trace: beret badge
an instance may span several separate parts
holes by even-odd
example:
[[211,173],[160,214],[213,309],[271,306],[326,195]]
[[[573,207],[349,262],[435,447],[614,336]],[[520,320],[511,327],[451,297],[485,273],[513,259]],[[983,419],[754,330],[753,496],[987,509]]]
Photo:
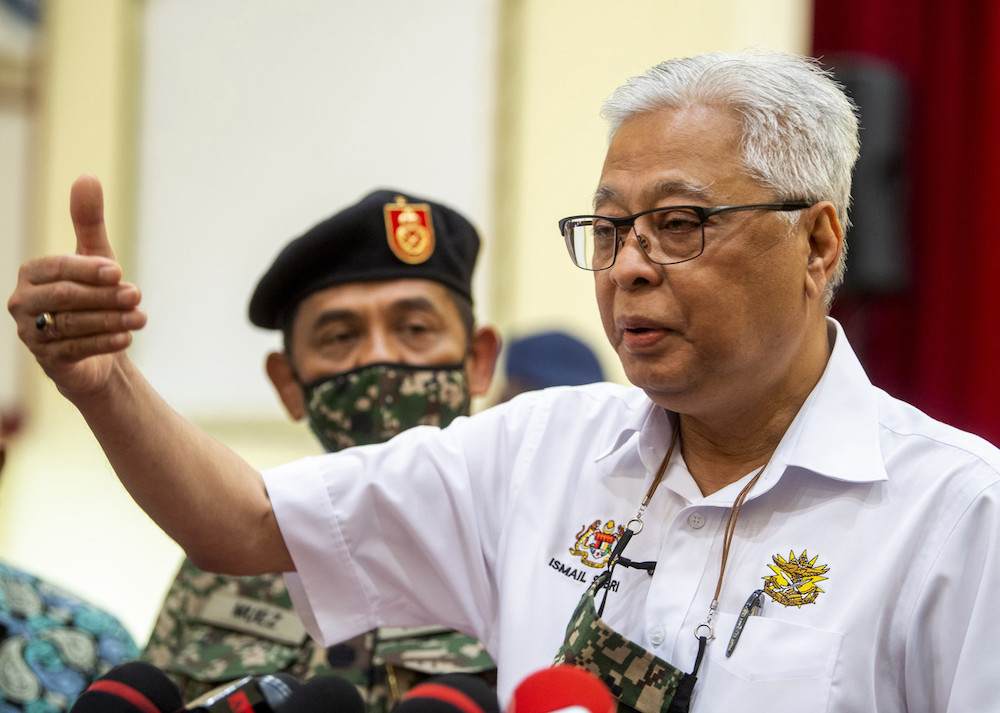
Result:
[[400,260],[408,264],[419,264],[428,260],[435,250],[435,238],[430,206],[426,204],[409,204],[403,196],[397,195],[394,202],[383,205],[388,244],[395,256]]

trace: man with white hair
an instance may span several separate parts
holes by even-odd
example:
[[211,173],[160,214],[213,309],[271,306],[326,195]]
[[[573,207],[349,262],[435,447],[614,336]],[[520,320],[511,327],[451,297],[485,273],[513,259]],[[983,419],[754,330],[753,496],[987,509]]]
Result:
[[532,393],[442,429],[414,428],[387,443],[300,461],[260,474],[171,412],[123,354],[132,330],[144,323],[135,287],[119,283],[92,183],[76,184],[72,202],[80,256],[28,262],[9,304],[22,338],[63,392],[84,414],[132,496],[204,567],[239,572],[283,571],[311,634],[331,642],[384,623],[442,623],[478,635],[498,662],[502,699],[530,672],[557,660],[586,668],[606,681],[624,711],[966,712],[996,709],[1000,685],[986,665],[1000,639],[991,605],[1000,586],[1000,451],[976,437],[939,423],[872,386],[828,307],[842,275],[851,171],[859,149],[854,108],[838,86],[812,60],[783,53],[712,54],[664,62],[619,88],[604,106],[613,130],[592,213],[559,222],[574,264],[592,272],[603,327],[633,387],[598,384]]

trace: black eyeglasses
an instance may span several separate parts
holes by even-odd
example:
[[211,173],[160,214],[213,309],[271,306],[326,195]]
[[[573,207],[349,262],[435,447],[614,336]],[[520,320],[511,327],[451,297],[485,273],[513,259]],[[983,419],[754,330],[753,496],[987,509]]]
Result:
[[583,269],[594,271],[606,269],[613,265],[619,248],[624,242],[630,230],[634,227],[639,245],[652,262],[667,265],[688,261],[699,257],[704,249],[704,225],[711,216],[727,213],[754,210],[789,212],[809,208],[813,203],[803,200],[709,207],[697,206],[671,206],[656,208],[623,217],[588,215],[567,217],[559,221],[559,226],[574,264]]

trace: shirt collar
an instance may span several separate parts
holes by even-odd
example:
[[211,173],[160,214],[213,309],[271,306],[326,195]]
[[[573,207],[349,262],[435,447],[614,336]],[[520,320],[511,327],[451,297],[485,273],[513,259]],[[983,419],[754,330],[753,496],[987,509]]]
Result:
[[[761,485],[777,480],[787,468],[801,468],[825,477],[846,482],[872,482],[887,479],[879,441],[877,394],[847,339],[842,327],[835,319],[827,319],[833,346],[830,358],[823,374],[782,438],[762,479]],[[646,398],[644,407],[635,409],[633,418],[622,426],[617,435],[596,458],[601,461],[632,442],[637,443],[639,457],[646,469],[655,471],[669,442],[675,416]]]
[[599,451],[595,461],[601,461],[626,448],[637,448],[638,455],[645,469],[655,471],[659,466],[671,437],[675,415],[651,401],[640,389],[634,387],[632,391],[637,400],[637,406],[631,410],[631,417],[625,421],[610,441],[607,447]]
[[879,439],[878,390],[874,388],[846,337],[842,327],[836,320],[829,317],[827,321],[834,344],[831,355],[823,375],[808,397],[779,444],[772,459],[774,467],[768,469],[776,478],[787,468],[801,468],[832,479],[849,482],[873,482],[887,479]]

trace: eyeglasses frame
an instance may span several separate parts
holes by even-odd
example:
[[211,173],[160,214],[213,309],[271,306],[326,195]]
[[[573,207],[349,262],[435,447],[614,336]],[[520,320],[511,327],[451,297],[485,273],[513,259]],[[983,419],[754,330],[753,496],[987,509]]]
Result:
[[[626,226],[633,229],[635,220],[650,213],[681,209],[691,210],[698,216],[702,233],[701,248],[698,253],[688,258],[667,262],[660,262],[652,259],[643,247],[643,252],[649,260],[655,264],[666,265],[678,264],[696,259],[704,253],[705,241],[704,230],[705,224],[710,217],[721,214],[754,210],[764,210],[782,212],[788,212],[807,209],[816,204],[812,201],[796,200],[788,201],[707,207],[703,206],[681,205],[664,206],[646,210],[629,216],[617,217],[598,215],[581,215],[571,216],[561,219],[558,224],[574,265],[582,269],[593,272],[609,269],[614,265],[620,247],[626,239],[618,237],[620,228]],[[566,232],[565,227],[568,222],[587,218],[607,220],[615,227],[615,245],[611,261],[606,267],[592,268],[579,265],[575,259],[571,237]]]

